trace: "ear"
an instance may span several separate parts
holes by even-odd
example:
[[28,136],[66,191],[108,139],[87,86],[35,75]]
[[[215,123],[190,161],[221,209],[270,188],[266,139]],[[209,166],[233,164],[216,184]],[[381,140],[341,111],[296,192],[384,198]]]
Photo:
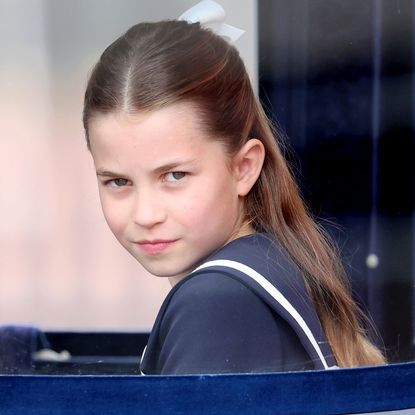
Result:
[[264,162],[265,154],[264,144],[259,140],[254,138],[247,141],[234,157],[234,162],[233,166],[237,183],[237,191],[239,196],[246,196],[249,192],[259,177]]

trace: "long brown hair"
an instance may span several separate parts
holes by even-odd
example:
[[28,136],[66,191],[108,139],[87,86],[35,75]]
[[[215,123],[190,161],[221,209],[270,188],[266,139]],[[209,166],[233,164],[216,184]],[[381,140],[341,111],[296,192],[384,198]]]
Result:
[[236,152],[249,138],[256,138],[262,141],[266,152],[263,168],[258,180],[245,199],[246,218],[256,230],[272,233],[302,271],[306,285],[313,300],[323,327],[339,365],[343,367],[384,363],[383,355],[369,340],[362,324],[364,317],[352,298],[339,257],[328,237],[307,212],[294,179],[280,149],[278,134],[273,131],[260,103],[254,94],[244,65],[236,49],[220,37],[196,23],[191,24],[183,21],[163,21],[135,25],[106,49],[91,74],[85,95],[83,120],[89,147],[88,123],[95,114],[119,112],[131,113],[154,110],[180,101],[188,101],[194,103],[202,115],[202,126],[210,136],[222,140],[231,154]]

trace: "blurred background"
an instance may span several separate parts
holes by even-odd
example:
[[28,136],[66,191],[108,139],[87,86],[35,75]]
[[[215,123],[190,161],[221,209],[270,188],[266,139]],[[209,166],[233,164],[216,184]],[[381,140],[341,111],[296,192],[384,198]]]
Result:
[[[236,44],[246,64],[252,80],[270,116],[279,125],[287,143],[287,156],[300,183],[303,194],[311,209],[337,241],[352,282],[355,297],[371,315],[382,336],[390,360],[412,360],[414,339],[415,223],[414,67],[415,63],[415,2],[411,0],[326,1],[320,0],[218,0],[228,13],[227,22],[247,31]],[[0,324],[34,325],[46,330],[93,330],[149,331],[159,307],[170,287],[167,281],[149,275],[123,249],[108,230],[100,208],[93,164],[85,145],[81,119],[83,95],[89,72],[106,46],[132,25],[140,21],[175,18],[198,1],[178,0],[167,2],[160,0],[0,0],[0,152],[2,173],[0,177]]]
[[259,0],[259,52],[260,96],[269,113],[285,132],[292,151],[287,151],[304,196],[311,209],[338,243],[348,273],[351,278],[355,297],[370,314],[382,337],[390,361],[413,360],[414,353],[415,213],[415,142],[414,138],[415,4],[412,0],[385,1],[297,0]]

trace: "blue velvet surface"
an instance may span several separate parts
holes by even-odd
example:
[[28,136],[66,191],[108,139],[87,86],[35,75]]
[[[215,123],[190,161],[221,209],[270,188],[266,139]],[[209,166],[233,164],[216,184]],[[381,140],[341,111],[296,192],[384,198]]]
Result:
[[317,414],[339,414],[415,408],[415,362],[372,368],[341,369],[337,370],[266,374],[182,376],[136,376],[42,376],[18,375],[0,376],[0,414],[14,415],[21,414],[169,414]]

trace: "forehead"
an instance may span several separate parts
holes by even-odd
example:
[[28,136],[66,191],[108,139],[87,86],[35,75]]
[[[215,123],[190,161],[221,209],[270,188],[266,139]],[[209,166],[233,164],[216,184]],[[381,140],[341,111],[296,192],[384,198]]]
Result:
[[157,110],[132,114],[120,113],[98,114],[89,121],[89,132],[92,154],[96,163],[100,164],[109,162],[121,164],[139,162],[148,165],[152,163],[169,162],[169,158],[178,158],[189,155],[200,158],[212,145],[219,145],[218,140],[212,140],[206,132],[201,128],[200,113],[193,105],[186,103],[178,103]]
[[162,138],[166,145],[169,140],[176,140],[182,138],[193,138],[195,134],[204,136],[199,119],[199,113],[194,106],[186,103],[181,103],[168,106],[164,108],[151,111],[131,113],[127,113],[121,112],[95,115],[89,122],[89,132],[92,148],[98,144],[108,144],[116,142],[119,144],[126,143],[129,139],[134,138],[137,145],[143,146],[146,142],[146,139],[150,139],[154,146],[156,138]]

